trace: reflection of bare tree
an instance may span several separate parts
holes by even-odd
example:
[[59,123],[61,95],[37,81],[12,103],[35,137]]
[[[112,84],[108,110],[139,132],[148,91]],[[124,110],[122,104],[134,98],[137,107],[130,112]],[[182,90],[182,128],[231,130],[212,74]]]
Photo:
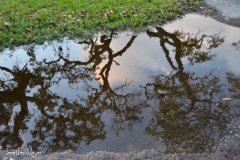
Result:
[[[222,91],[222,86],[219,82],[219,78],[213,75],[213,71],[202,77],[195,76],[195,73],[186,72],[184,69],[181,58],[188,57],[190,64],[201,63],[212,59],[212,55],[210,53],[210,49],[214,48],[221,44],[224,40],[217,34],[213,36],[200,35],[191,35],[188,33],[179,32],[171,33],[166,32],[163,28],[158,27],[156,32],[147,32],[150,37],[158,37],[160,40],[160,45],[165,53],[167,59],[173,70],[170,75],[160,75],[152,77],[154,82],[146,84],[145,88],[147,96],[156,100],[159,104],[159,108],[153,111],[155,119],[146,129],[147,133],[158,138],[162,137],[167,147],[166,151],[171,153],[178,152],[199,152],[212,151],[213,147],[215,144],[215,139],[211,136],[215,133],[225,127],[226,121],[224,114],[228,113],[229,109],[228,105],[224,103],[219,103],[216,99]],[[174,47],[176,66],[170,57],[170,52],[166,46],[167,44]],[[152,86],[154,90],[151,94],[150,86]],[[203,45],[205,41],[208,41],[207,45]],[[204,46],[207,50],[203,50]]]
[[[224,38],[220,36],[220,33],[210,36],[204,35],[204,34],[200,36],[201,31],[194,35],[189,33],[185,33],[182,31],[176,31],[173,33],[169,33],[160,27],[156,27],[157,31],[158,32],[154,32],[146,31],[150,38],[151,37],[156,37],[160,39],[160,45],[165,53],[167,59],[172,68],[175,70],[177,69],[173,64],[170,57],[170,53],[168,49],[166,48],[166,44],[167,44],[176,48],[172,51],[175,52],[175,56],[178,57],[176,60],[180,60],[179,59],[187,56],[192,66],[195,63],[202,63],[212,59],[213,55],[210,53],[211,49],[218,47],[218,46],[224,42]],[[204,51],[203,48],[207,48]]]
[[[140,120],[139,114],[141,113],[142,108],[147,107],[147,103],[140,99],[141,93],[134,91],[130,93],[125,93],[124,88],[129,86],[129,81],[123,84],[114,88],[109,83],[108,78],[110,71],[113,62],[119,64],[114,58],[122,55],[132,44],[136,36],[132,36],[130,40],[123,49],[115,53],[110,47],[111,41],[115,33],[111,32],[109,36],[105,35],[101,36],[100,45],[92,40],[80,42],[90,46],[89,59],[85,61],[74,61],[69,59],[69,54],[65,54],[61,46],[55,47],[54,51],[56,52],[57,60],[48,60],[38,61],[34,52],[34,48],[29,48],[27,52],[30,58],[28,63],[22,69],[17,65],[12,69],[1,66],[1,71],[6,75],[6,79],[1,79],[0,83],[1,87],[0,94],[0,107],[3,108],[1,112],[1,125],[5,125],[6,131],[13,111],[13,107],[19,103],[21,110],[15,117],[13,130],[9,129],[9,133],[1,132],[1,142],[4,147],[12,141],[18,145],[12,144],[12,148],[20,147],[23,142],[19,136],[19,129],[25,132],[29,129],[26,126],[26,121],[32,117],[28,112],[28,102],[34,103],[37,107],[40,114],[34,120],[35,128],[30,130],[30,132],[35,140],[27,144],[37,150],[41,149],[42,151],[51,152],[77,148],[82,140],[89,145],[93,140],[100,139],[105,139],[104,123],[101,119],[101,114],[106,111],[110,111],[114,114],[113,125],[117,132],[123,129],[126,124],[129,128],[136,121]],[[81,81],[84,85],[84,91],[89,94],[85,97],[77,97],[72,100],[62,97],[51,91],[51,87],[58,84],[63,80],[67,80],[71,87]],[[102,83],[99,82],[99,87],[92,86],[90,82],[101,79]],[[103,60],[107,60],[107,63],[100,68]]]
[[8,126],[6,122],[7,122],[10,120],[11,112],[6,113],[5,111],[7,110],[7,106],[2,105],[0,106],[3,112],[1,112],[1,120],[5,120],[5,124],[0,124],[3,128],[4,125],[4,130],[0,132],[0,139],[1,145],[3,148],[4,149],[8,148],[9,149],[15,149],[19,148],[23,144],[23,140],[19,137],[19,130],[22,130],[22,132],[26,131],[26,129],[28,129],[25,124],[24,119],[28,112],[28,110],[22,109],[21,110],[19,113],[17,113],[14,119],[14,126]]
[[233,98],[238,99],[240,99],[240,77],[239,75],[237,76],[232,73],[226,73],[228,81],[231,86],[229,89],[229,91],[233,94]]
[[240,40],[237,42],[233,42],[232,45],[234,47],[236,47],[236,50],[240,50]]
[[[57,101],[57,107],[51,108],[45,105],[46,104],[39,101],[35,103],[42,108],[40,108],[41,114],[35,120],[35,128],[31,132],[37,143],[41,143],[40,149],[44,150],[47,152],[52,152],[70,149],[77,149],[79,146],[79,142],[83,141],[89,144],[94,140],[99,139],[104,140],[106,132],[104,130],[104,124],[101,120],[99,113],[94,109],[86,108],[76,101],[72,101],[62,98]],[[33,142],[28,145],[35,145]]]
[[[27,105],[27,101],[31,100],[31,98],[25,95],[26,91],[25,91],[29,81],[35,76],[30,73],[29,72],[25,65],[21,70],[18,66],[16,66],[11,70],[5,67],[0,67],[1,70],[12,75],[14,77],[10,80],[1,80],[0,102],[1,112],[1,119],[4,123],[1,124],[5,126],[5,129],[0,133],[4,136],[2,138],[1,136],[2,142],[1,141],[3,148],[16,149],[19,147],[23,144],[23,142],[19,136],[19,130],[26,130],[27,128],[24,122],[25,117],[27,117],[28,113]],[[20,104],[21,111],[15,115],[14,122],[14,126],[12,127],[8,126],[8,122],[10,121],[12,113],[12,109],[16,104]]]
[[[28,113],[28,107],[27,102],[35,103],[42,115],[39,119],[35,120],[36,124],[35,129],[32,133],[33,137],[37,139],[37,142],[44,146],[44,149],[51,152],[54,151],[70,149],[76,149],[78,146],[80,141],[84,141],[89,144],[92,141],[96,139],[105,139],[104,125],[95,109],[88,109],[79,104],[75,101],[71,102],[71,101],[57,95],[49,90],[53,83],[52,78],[55,73],[44,74],[44,76],[39,76],[48,69],[40,68],[33,68],[32,72],[28,69],[27,64],[21,69],[16,65],[12,70],[5,67],[0,68],[6,74],[10,75],[6,77],[14,77],[10,79],[1,80],[2,91],[0,92],[1,100],[0,99],[2,110],[5,112],[1,112],[1,118],[7,131],[9,132],[3,131],[1,146],[15,149],[21,146],[23,142],[19,135],[19,130],[26,131],[27,129],[25,122],[32,117]],[[13,127],[8,126],[8,121],[10,120],[12,112],[12,108],[18,104],[20,105],[21,111],[15,115]],[[33,90],[38,90],[31,96],[27,96],[28,89],[33,87]],[[46,137],[52,138],[46,146],[45,141]],[[58,114],[52,114],[57,107]],[[30,143],[30,145],[35,147],[35,143]],[[69,131],[73,133],[73,135],[69,135]],[[41,86],[37,89],[35,86]]]
[[[140,114],[142,108],[147,107],[147,102],[141,99],[141,92],[134,91],[133,93],[124,93],[124,88],[129,86],[130,83],[126,81],[124,84],[115,88],[111,87],[108,80],[110,70],[113,62],[118,65],[120,64],[114,60],[117,57],[122,55],[132,44],[136,37],[137,36],[132,36],[129,41],[124,48],[119,51],[114,53],[114,51],[110,48],[110,44],[115,34],[113,31],[108,35],[101,36],[100,41],[103,44],[97,44],[97,38],[95,41],[92,39],[86,41],[79,42],[80,44],[84,44],[86,45],[85,49],[89,48],[89,56],[87,60],[83,62],[81,61],[73,61],[69,60],[67,56],[64,57],[62,51],[59,51],[59,59],[48,62],[44,61],[50,68],[53,63],[55,68],[66,68],[83,67],[84,64],[84,69],[93,72],[94,78],[103,81],[99,85],[99,87],[93,87],[89,82],[85,81],[85,89],[88,93],[88,97],[80,99],[85,102],[86,108],[97,108],[100,113],[109,110],[114,113],[113,126],[117,133],[125,128],[126,124],[130,128],[135,121],[141,120],[138,114]],[[102,64],[103,60],[107,61],[102,68],[99,64]],[[60,62],[63,61],[63,64]]]
[[[95,88],[94,88],[89,85],[86,86],[87,90],[93,93],[89,96],[86,104],[92,107],[96,104],[101,112],[105,110],[109,110],[113,112],[114,112],[115,116],[112,127],[117,131],[122,130],[126,127],[123,124],[127,122],[127,125],[130,129],[135,120],[140,120],[140,116],[136,115],[141,113],[141,109],[142,109],[148,106],[147,105],[146,101],[142,100],[141,97],[141,92],[134,91],[136,92],[126,94],[122,94],[124,87],[128,86],[130,83],[126,81],[123,85],[112,89],[108,81],[109,72],[113,62],[114,62],[118,65],[119,65],[114,59],[115,57],[122,56],[122,55],[131,45],[136,37],[137,36],[132,36],[130,40],[125,47],[121,50],[115,53],[113,53],[111,49],[106,49],[108,52],[108,62],[102,67],[100,72],[99,74],[103,82],[103,84],[101,84],[99,89]],[[91,48],[95,48],[95,53],[97,47],[99,50],[99,46],[96,46]],[[100,48],[104,48],[102,45]],[[104,47],[107,48],[109,47]],[[103,50],[105,49],[100,49]]]

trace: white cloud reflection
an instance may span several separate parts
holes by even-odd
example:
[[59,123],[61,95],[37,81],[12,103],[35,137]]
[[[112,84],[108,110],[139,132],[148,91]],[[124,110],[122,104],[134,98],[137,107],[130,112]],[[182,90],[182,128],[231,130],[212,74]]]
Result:
[[[113,65],[111,69],[109,78],[109,82],[112,83],[119,81],[123,81],[127,78],[136,82],[139,82],[145,79],[149,76],[151,71],[155,71],[159,70],[168,74],[171,72],[171,68],[168,63],[164,54],[159,44],[159,38],[150,38],[145,34],[140,34],[135,40],[130,48],[124,53],[122,57],[117,57],[116,60],[121,65],[119,66]],[[236,51],[234,47],[231,46],[232,43],[240,40],[239,36],[235,36],[240,34],[240,29],[218,22],[211,18],[198,15],[189,14],[182,19],[166,25],[163,27],[166,31],[171,32],[178,30],[182,30],[185,32],[196,33],[200,30],[204,30],[204,34],[211,35],[214,33],[218,33],[222,30],[222,36],[226,36],[225,38],[225,42],[217,48],[212,50],[212,53],[217,55],[213,61],[207,62],[205,64],[211,68],[208,69],[221,68],[227,68],[224,70],[229,70],[233,72],[238,73],[240,66],[240,51]],[[121,34],[121,41],[113,40],[111,47],[116,51],[120,50],[127,42],[131,38]],[[187,58],[181,58],[184,65],[190,64]],[[226,66],[216,67],[222,65],[224,64],[218,62],[225,61]],[[174,60],[174,57],[170,55],[173,60]],[[204,63],[199,66],[204,66]],[[201,69],[195,68],[199,70]]]

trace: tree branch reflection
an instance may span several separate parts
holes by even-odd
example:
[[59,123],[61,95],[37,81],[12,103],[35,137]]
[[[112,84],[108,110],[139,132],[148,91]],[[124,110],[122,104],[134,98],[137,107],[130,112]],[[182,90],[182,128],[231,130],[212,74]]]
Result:
[[[200,35],[200,32],[193,34],[176,31],[173,33],[169,33],[160,27],[156,27],[157,32],[148,31],[147,33],[149,37],[155,37],[160,39],[160,45],[164,52],[167,60],[173,70],[169,75],[161,74],[156,76],[152,76],[153,83],[145,84],[146,96],[157,101],[158,107],[153,112],[154,116],[153,123],[146,127],[146,133],[164,140],[166,147],[166,152],[170,153],[189,152],[212,152],[215,145],[216,147],[217,140],[213,135],[218,135],[225,126],[227,121],[227,117],[230,107],[227,103],[219,102],[219,97],[223,90],[218,77],[213,75],[213,71],[201,77],[192,72],[185,71],[182,62],[182,58],[187,57],[191,65],[208,61],[212,59],[214,55],[211,54],[210,50],[217,47],[224,42],[224,38],[220,37],[220,33],[212,36]],[[170,57],[170,50],[166,47],[169,45],[174,48],[172,52],[174,54],[175,66],[173,61]]]
[[[1,79],[0,104],[3,111],[1,114],[1,125],[5,125],[5,131],[2,130],[1,143],[4,148],[15,149],[22,146],[23,142],[19,134],[20,129],[25,132],[30,131],[34,140],[27,144],[35,150],[45,151],[46,153],[71,149],[73,150],[77,149],[83,140],[88,145],[94,140],[98,139],[102,140],[105,139],[105,125],[101,118],[102,113],[108,111],[112,112],[114,116],[112,121],[114,130],[118,133],[127,126],[130,130],[133,123],[141,120],[140,116],[141,110],[147,106],[147,102],[141,99],[141,93],[135,91],[128,93],[123,90],[131,84],[127,81],[123,84],[114,88],[110,84],[108,79],[113,62],[118,65],[120,64],[114,60],[117,56],[122,56],[135,40],[136,36],[132,36],[127,44],[119,51],[114,53],[110,46],[110,44],[115,34],[113,31],[108,35],[102,35],[100,41],[103,44],[98,44],[92,40],[80,42],[89,46],[89,59],[85,61],[74,60],[70,60],[69,53],[64,53],[62,46],[54,46],[54,51],[56,55],[56,60],[37,60],[34,48],[28,48],[27,53],[30,58],[28,63],[22,68],[18,64],[11,69],[1,65],[0,69],[6,77]],[[84,86],[82,91],[87,93],[87,97],[78,97],[71,99],[61,96],[57,93],[55,93],[50,89],[55,85],[59,85],[62,80],[67,80],[69,85],[73,86],[81,82]],[[8,123],[12,116],[14,106],[19,104],[21,111],[15,115],[13,130]],[[42,114],[29,115],[29,108],[28,103],[34,103],[38,110]],[[34,129],[26,127],[26,122],[34,116]],[[92,83],[98,82],[100,87],[95,87]],[[104,60],[108,62],[101,67]]]
[[229,87],[229,91],[231,92],[234,99],[240,99],[240,78],[239,74],[238,76],[232,73],[228,72],[227,74],[226,72],[228,82],[231,86]]

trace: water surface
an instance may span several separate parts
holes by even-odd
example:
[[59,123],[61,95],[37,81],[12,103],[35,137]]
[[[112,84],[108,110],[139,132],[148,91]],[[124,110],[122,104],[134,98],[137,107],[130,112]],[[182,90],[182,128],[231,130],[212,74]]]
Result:
[[48,42],[39,46],[24,46],[14,51],[7,51],[0,55],[0,80],[1,84],[0,93],[0,144],[4,149],[31,148],[44,154],[71,149],[78,153],[83,153],[95,150],[104,150],[116,152],[139,151],[145,149],[155,149],[169,153],[198,152],[213,152],[218,146],[218,140],[227,133],[226,126],[231,119],[239,117],[240,79],[239,67],[240,51],[231,44],[239,41],[240,29],[220,23],[210,18],[189,14],[181,20],[159,27],[152,27],[144,33],[136,35],[127,32],[123,33],[118,33],[113,30],[106,33],[99,33],[96,37],[83,40],[77,39],[73,41],[66,39],[62,42]]

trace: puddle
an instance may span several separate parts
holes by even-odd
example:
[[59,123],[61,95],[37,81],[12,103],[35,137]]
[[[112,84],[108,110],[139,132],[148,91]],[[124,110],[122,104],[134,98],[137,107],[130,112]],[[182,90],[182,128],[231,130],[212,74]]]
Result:
[[1,77],[0,102],[1,108],[0,117],[0,143],[3,150],[24,149],[30,149],[46,154],[58,151],[73,150],[77,153],[84,153],[89,151],[102,150],[118,152],[140,151],[146,149],[154,149],[170,153],[187,153],[214,152],[218,146],[218,139],[228,133],[226,126],[229,121],[239,116],[240,82],[239,64],[240,52],[231,44],[239,41],[240,29],[217,22],[210,18],[190,14],[183,19],[167,25],[150,29],[145,33],[134,35],[127,33],[119,33],[111,32],[99,35],[91,39],[46,43],[40,46],[30,47],[23,47],[12,52],[6,52],[0,55],[0,73]]

